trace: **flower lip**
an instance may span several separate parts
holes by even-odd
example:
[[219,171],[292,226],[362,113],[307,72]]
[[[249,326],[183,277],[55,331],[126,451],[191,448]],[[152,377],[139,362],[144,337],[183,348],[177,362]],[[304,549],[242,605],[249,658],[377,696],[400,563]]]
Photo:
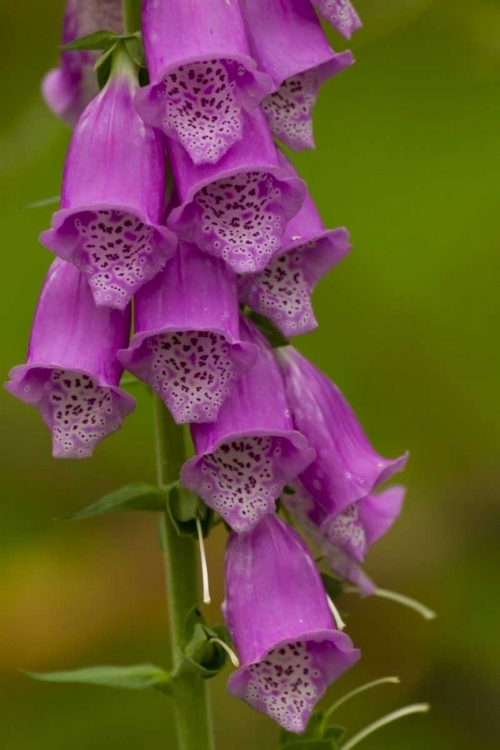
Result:
[[[324,629],[306,632],[295,638],[287,638],[280,640],[262,654],[260,658],[243,665],[228,678],[227,688],[229,693],[245,700],[255,709],[267,714],[288,731],[299,733],[303,732],[316,703],[320,700],[329,684],[338,678],[360,659],[359,649],[353,649],[351,640],[346,634],[336,630]],[[288,647],[297,653],[296,646],[302,656],[313,660],[307,669],[302,668],[293,673],[290,665],[287,670],[285,664],[272,664],[268,657]],[[266,674],[258,675],[259,670],[267,665]],[[307,649],[313,644],[312,655]],[[293,693],[298,690],[300,694],[294,698]],[[314,677],[306,673],[315,672]],[[280,687],[284,688],[280,695]]]
[[[9,374],[11,380],[5,384],[5,389],[19,399],[41,410],[43,419],[52,432],[53,446],[53,457],[58,458],[86,458],[92,455],[93,450],[100,441],[119,428],[124,418],[135,409],[135,399],[118,386],[88,370],[75,370],[66,363],[39,363],[35,361],[12,368]],[[76,418],[65,430],[54,418],[53,412],[57,407],[50,399],[54,389],[50,387],[57,373],[67,373],[72,377],[87,379],[92,390],[88,407],[90,419],[97,418],[97,427],[91,423],[85,426],[77,421],[82,409],[82,403],[77,401],[74,393],[72,400],[65,399]],[[92,402],[101,395],[109,406],[103,414],[101,407],[92,413]],[[89,434],[88,429],[94,431]]]
[[[154,222],[135,206],[117,202],[95,202],[61,209],[53,214],[51,228],[41,233],[39,242],[64,260],[72,263],[87,276],[96,304],[123,310],[137,289],[157,274],[176,250],[177,242],[175,234],[166,227]],[[129,243],[137,245],[127,256],[120,253],[124,238],[134,237]],[[92,241],[88,227],[93,221],[103,225]],[[112,276],[112,283],[102,282],[100,278]],[[95,244],[101,252],[99,256],[94,255]],[[108,246],[112,238],[114,247]],[[132,225],[128,231],[127,223]]]

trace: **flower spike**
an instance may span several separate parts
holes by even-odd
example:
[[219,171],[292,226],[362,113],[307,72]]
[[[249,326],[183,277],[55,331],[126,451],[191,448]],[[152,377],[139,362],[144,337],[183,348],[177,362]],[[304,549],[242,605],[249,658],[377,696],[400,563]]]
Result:
[[157,277],[138,292],[135,299],[135,333],[129,348],[120,352],[118,356],[125,367],[139,378],[145,381],[160,395],[178,423],[213,421],[237,378],[255,362],[258,351],[254,345],[241,341],[239,329],[239,313],[235,275],[223,262],[200,251],[195,246],[181,243],[177,254]]
[[123,420],[135,407],[135,400],[118,387],[122,369],[116,358],[116,351],[127,343],[130,329],[130,310],[120,311],[95,307],[86,279],[73,265],[56,258],[48,272],[37,307],[30,340],[27,364],[13,368],[10,373],[11,380],[5,388],[15,396],[39,409],[44,421],[52,432],[53,456],[60,458],[85,458],[91,456],[96,445],[105,437],[119,428]]
[[[79,117],[90,102],[98,93],[97,79],[93,66],[99,56],[98,52],[82,50],[76,51],[63,51],[61,54],[60,67],[49,71],[45,76],[42,83],[42,92],[48,107],[70,127],[74,127]],[[119,34],[124,32],[122,0],[68,0],[64,14],[62,44],[68,44],[76,39],[103,29]]]
[[238,652],[242,666],[228,679],[228,689],[231,694],[244,700],[255,709],[266,714],[289,732],[303,732],[313,708],[325,693],[327,686],[337,679],[359,659],[359,651],[354,648],[348,636],[335,628],[321,580],[310,552],[300,536],[276,515],[268,515],[251,532],[241,535],[231,534],[226,551],[226,600],[223,609],[229,630]]
[[275,511],[275,502],[286,484],[293,480],[313,459],[315,455],[302,435],[293,429],[280,371],[272,349],[258,329],[246,319],[241,318],[241,338],[258,347],[259,353],[256,363],[235,382],[233,389],[222,406],[215,422],[207,424],[193,424],[191,429],[196,455],[185,464],[181,473],[181,482],[221,515],[236,532],[249,531],[262,517]]
[[[311,294],[318,281],[351,250],[349,232],[344,228],[325,230],[311,197],[307,194],[301,209],[287,224],[280,250],[265,269],[257,274],[247,275],[240,279],[240,300],[256,312],[269,318],[285,336],[291,337],[313,331],[317,326],[311,303]],[[295,174],[295,170],[285,157],[280,154],[280,161],[285,169],[291,174]]]
[[195,164],[215,163],[243,136],[243,111],[252,111],[272,89],[272,81],[268,76],[258,71],[256,63],[250,55],[244,27],[238,2],[223,0],[170,0],[166,2],[143,0],[143,37],[151,84],[137,93],[136,102],[139,111],[145,120],[161,130],[184,147]]
[[73,134],[65,166],[61,207],[52,217],[52,228],[41,235],[41,243],[64,259],[75,264],[87,276],[96,304],[123,309],[138,289],[158,273],[175,250],[176,238],[162,223],[164,210],[165,180],[165,161],[163,137],[155,129],[145,125],[135,110],[133,98],[139,86],[136,69],[124,51],[119,51],[113,63],[113,69],[107,84],[82,115]]
[[313,148],[312,113],[321,84],[353,63],[354,59],[350,51],[335,53],[331,48],[309,0],[245,0],[245,15],[253,54],[262,70],[269,74],[274,83],[273,93],[264,99],[262,106],[273,135],[291,148],[298,151]]
[[259,272],[268,264],[275,253],[279,250],[287,222],[298,212],[304,200],[306,190],[303,181],[283,168],[263,114],[258,108],[244,117],[243,138],[215,165],[194,166],[183,148],[173,140],[167,139],[169,156],[181,204],[170,213],[167,224],[183,240],[194,243],[204,251],[223,260],[236,272],[242,274]]

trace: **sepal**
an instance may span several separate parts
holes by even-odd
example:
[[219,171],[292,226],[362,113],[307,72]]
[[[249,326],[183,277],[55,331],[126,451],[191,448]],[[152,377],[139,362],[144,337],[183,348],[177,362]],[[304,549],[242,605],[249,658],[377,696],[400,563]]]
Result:
[[198,539],[198,532],[196,522],[199,518],[204,539],[210,532],[214,518],[214,512],[199,498],[187,489],[176,484],[172,488],[170,492],[167,507],[170,518],[177,532],[181,536],[189,536],[194,539]]
[[321,710],[316,710],[312,715],[309,721],[305,732],[299,736],[282,729],[280,733],[280,750],[337,750],[340,746],[338,744],[343,737],[346,730],[342,727],[332,726],[328,726],[325,721],[325,711]]
[[327,594],[332,600],[340,596],[344,591],[344,587],[343,582],[327,574],[321,573],[321,579]]
[[169,674],[159,667],[149,664],[125,666],[104,666],[85,668],[72,671],[41,673],[23,672],[28,676],[39,681],[61,683],[90,684],[94,685],[136,690],[153,688],[167,694],[171,693],[172,680]]
[[248,309],[246,315],[257,326],[264,335],[270,344],[272,348],[278,348],[289,345],[289,340],[284,335],[268,318]]
[[104,50],[119,36],[110,30],[99,30],[95,32],[75,39],[67,44],[60,45],[60,49],[70,51],[79,51],[83,50],[87,51],[96,50]]
[[182,664],[179,671],[174,677],[181,676],[184,671],[195,672],[201,679],[210,679],[214,677],[226,666],[228,655],[225,649],[220,645],[219,641],[229,645],[231,640],[225,625],[216,625],[208,627],[201,612],[195,606],[186,617],[186,643],[181,650],[182,658]]

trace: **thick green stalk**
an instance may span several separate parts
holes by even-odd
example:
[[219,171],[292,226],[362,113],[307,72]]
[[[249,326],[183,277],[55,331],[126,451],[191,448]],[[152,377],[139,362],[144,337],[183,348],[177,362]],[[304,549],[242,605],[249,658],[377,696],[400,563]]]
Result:
[[123,6],[124,26],[126,33],[134,33],[141,30],[141,12],[142,0],[123,0]]
[[[171,632],[172,665],[174,673],[181,664],[180,648],[185,644],[185,624],[188,613],[199,600],[198,591],[197,549],[195,541],[188,536],[179,536],[169,516],[166,512],[161,521],[161,537],[166,571],[168,608]],[[179,750],[214,750],[213,729],[207,681],[202,680],[195,672],[182,672],[174,681],[174,706]],[[183,429],[176,425],[160,398],[155,395],[155,414],[158,480],[159,486],[165,486],[178,480],[181,468],[185,458],[185,447]]]

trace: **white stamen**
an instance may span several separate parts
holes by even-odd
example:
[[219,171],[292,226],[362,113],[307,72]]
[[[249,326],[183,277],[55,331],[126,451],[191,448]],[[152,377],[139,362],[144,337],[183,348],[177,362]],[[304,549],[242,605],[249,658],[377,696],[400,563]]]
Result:
[[337,628],[338,630],[342,631],[346,626],[338,610],[332,600],[329,596],[327,596],[328,604]]
[[208,605],[211,601],[209,589],[209,584],[208,569],[205,551],[205,549],[201,524],[199,517],[196,517],[196,523],[200,552],[202,573],[203,591],[203,602]]
[[346,694],[346,695],[342,697],[327,710],[324,716],[324,722],[342,705],[357,695],[365,691],[383,684],[389,683],[396,684],[400,683],[399,677],[384,677],[370,682],[363,685]]
[[341,746],[341,750],[351,750],[365,738],[380,728],[398,719],[414,713],[423,713],[429,711],[431,705],[427,704],[414,704],[398,710],[376,721],[361,731]]
[[[424,619],[429,620],[435,619],[437,617],[437,613],[421,603],[411,598],[393,591],[382,589],[377,589],[374,593],[374,595],[397,602],[419,613]],[[359,589],[352,586],[344,587],[344,593],[358,593]]]
[[211,638],[211,641],[216,643],[222,647],[226,651],[228,655],[230,660],[234,667],[238,668],[240,667],[240,663],[238,658],[234,651],[222,640],[214,637],[215,638]]

